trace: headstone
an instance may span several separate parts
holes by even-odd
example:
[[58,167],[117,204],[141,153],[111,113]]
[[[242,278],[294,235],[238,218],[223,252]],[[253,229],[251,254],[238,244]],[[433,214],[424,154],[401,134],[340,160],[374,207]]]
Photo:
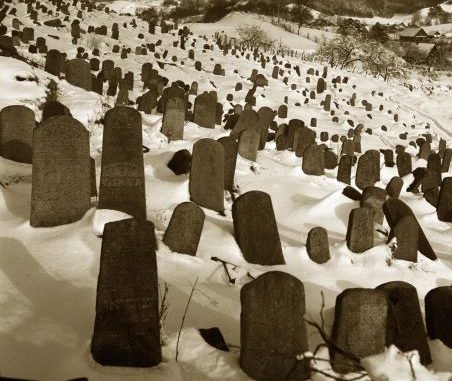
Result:
[[63,59],[63,58],[62,54],[57,50],[53,49],[48,51],[46,58],[45,67],[45,71],[46,71],[51,74],[57,76],[59,76],[61,72],[61,63]]
[[205,214],[201,208],[192,202],[183,202],[176,207],[163,237],[163,242],[174,252],[195,256],[196,254],[202,231],[205,218]]
[[264,149],[267,141],[269,127],[275,116],[275,114],[271,108],[267,107],[261,107],[257,113],[258,117],[258,126],[260,133],[259,148],[258,146],[259,151]]
[[239,155],[245,159],[252,161],[257,161],[257,153],[259,145],[260,138],[260,134],[258,128],[252,129],[254,128],[248,128],[240,133],[238,149]]
[[242,195],[233,202],[232,211],[235,238],[247,262],[255,264],[270,265],[284,264],[285,263],[282,251],[277,225],[270,196],[264,192],[256,191],[251,191]]
[[258,130],[258,117],[257,113],[253,110],[243,110],[240,114],[239,118],[230,134],[230,135],[236,139],[238,139],[240,134],[247,129]]
[[428,292],[425,298],[425,316],[428,336],[432,340],[438,339],[450,349],[452,346],[452,319],[450,318],[452,315],[452,286],[444,286],[442,287],[438,287],[433,289]]
[[386,199],[387,194],[385,190],[381,188],[373,186],[371,186],[364,189],[360,205],[362,207],[368,207],[373,209],[375,213],[374,216],[374,221],[381,225],[383,224],[384,216],[383,212],[382,207]]
[[321,227],[315,227],[309,231],[306,244],[307,252],[311,260],[319,264],[322,264],[330,260],[330,254],[328,238],[328,234],[327,230]]
[[372,156],[368,150],[367,152],[360,157],[358,161],[356,176],[355,182],[357,187],[363,191],[366,187],[373,186],[376,182],[378,177],[376,171],[376,164],[373,155]]
[[356,208],[351,211],[349,217],[346,239],[348,248],[355,253],[362,253],[374,246],[374,218],[375,213],[373,209],[364,207]]
[[238,145],[237,141],[233,138],[229,136],[225,136],[217,140],[223,145],[224,153],[224,189],[232,192],[234,188],[234,178],[236,166],[237,157],[238,153]]
[[396,246],[392,254],[395,259],[403,260],[413,262],[417,262],[417,258],[419,230],[418,224],[414,216],[406,215],[396,223],[389,236],[388,242],[391,242],[395,238],[396,242]]
[[324,147],[320,145],[314,143],[307,147],[304,152],[302,163],[302,169],[305,174],[310,175],[319,176],[324,175],[325,171],[324,160]]
[[32,161],[33,131],[35,127],[35,115],[33,111],[26,106],[18,105],[4,107],[0,113],[0,156],[13,161],[30,164]]
[[79,221],[90,207],[91,190],[90,171],[89,133],[81,123],[69,116],[62,116],[48,119],[33,130],[32,181],[31,208],[30,225],[34,227],[52,227]]
[[440,221],[448,222],[452,222],[452,177],[448,177],[443,180],[440,191],[439,196],[437,208],[437,216]]
[[171,169],[175,175],[187,174],[190,172],[192,157],[191,153],[188,150],[184,149],[176,152],[168,163],[167,165],[169,169]]
[[347,184],[351,184],[351,171],[353,163],[353,157],[348,155],[344,155],[343,157],[342,155],[339,161],[339,165],[337,175],[337,181]]
[[194,107],[194,122],[202,127],[209,128],[214,128],[215,126],[216,107],[217,101],[215,97],[211,94],[205,92],[196,97]]
[[222,144],[212,139],[203,138],[197,141],[193,146],[192,160],[189,185],[190,199],[194,202],[201,206],[218,212],[223,213],[224,209],[224,150]]
[[[335,317],[331,339],[339,348],[355,357],[358,361],[365,357],[382,353],[385,351],[388,308],[388,304],[385,292],[381,290],[377,290],[358,288],[351,288],[344,291],[336,298]],[[345,356],[339,351],[332,349],[330,354],[333,371],[344,374],[359,370],[358,364]]]
[[146,206],[142,141],[142,125],[141,114],[136,110],[126,107],[115,107],[105,113],[102,152],[102,162],[98,208],[117,210],[128,214],[136,218],[146,218]]
[[162,133],[167,137],[169,142],[177,140],[183,140],[184,134],[184,125],[186,109],[185,97],[174,96],[167,99],[165,103],[165,107],[164,112],[162,126]]
[[403,186],[403,181],[400,177],[394,176],[389,182],[386,187],[386,191],[389,197],[396,199],[398,199]]
[[71,84],[77,87],[79,87],[87,91],[91,91],[92,86],[91,81],[91,68],[90,63],[83,59],[78,58],[67,61],[65,67],[65,72],[66,80]]
[[160,338],[159,301],[156,253],[157,245],[153,223],[139,219],[128,219],[122,221],[107,223],[104,229],[97,289],[96,304],[96,316],[94,326],[94,331],[91,343],[91,352],[95,361],[105,366],[138,367],[150,367],[158,364],[162,361]]
[[445,149],[445,150],[442,162],[442,173],[446,173],[449,172],[452,156],[452,149],[449,148]]
[[406,152],[402,152],[397,155],[397,159],[396,160],[399,177],[403,177],[411,173],[412,171],[412,162],[410,154]]

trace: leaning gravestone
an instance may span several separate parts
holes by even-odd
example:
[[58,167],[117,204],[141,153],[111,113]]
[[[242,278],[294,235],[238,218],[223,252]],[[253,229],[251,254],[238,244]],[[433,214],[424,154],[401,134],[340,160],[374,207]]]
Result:
[[[395,227],[402,218],[408,215],[415,217],[415,216],[411,208],[402,201],[397,199],[388,199],[383,205],[383,211],[391,229],[394,229]],[[436,261],[437,257],[432,248],[429,242],[418,222],[419,233],[418,238],[418,250],[428,258]]]
[[141,114],[136,110],[126,107],[115,107],[105,113],[102,152],[101,175],[98,208],[118,210],[137,218],[146,218],[146,206],[142,141],[142,125]]
[[225,136],[217,140],[223,145],[224,153],[224,189],[232,192],[234,188],[234,178],[236,166],[238,150],[238,143],[233,137],[229,136]]
[[162,127],[162,133],[167,137],[169,142],[177,140],[183,140],[184,130],[185,113],[186,111],[185,98],[174,96],[176,97],[171,97],[166,100],[163,118]]
[[303,317],[305,313],[305,295],[303,283],[293,276],[283,272],[272,271],[262,275],[256,279],[242,287],[240,295],[242,309],[240,317],[241,337],[240,366],[247,375],[256,380],[266,381],[285,380],[306,380],[310,378],[309,360],[297,360],[297,356],[302,354],[309,350],[306,324]]
[[90,168],[89,133],[82,124],[71,117],[62,116],[48,119],[33,130],[32,185],[30,225],[34,227],[51,227],[70,223],[80,220],[90,207],[90,197],[91,191]]
[[269,195],[260,191],[251,191],[242,195],[233,202],[232,211],[235,238],[241,250],[246,261],[253,264],[268,265],[286,264],[284,258],[282,251],[280,239],[271,199]]
[[352,210],[349,216],[348,226],[346,235],[347,245],[350,250],[355,253],[361,253],[373,247],[374,243],[374,217],[375,213],[373,209],[365,207],[357,208]]
[[194,123],[195,123],[202,127],[209,128],[214,128],[215,126],[216,113],[217,101],[214,95],[210,93],[205,92],[196,97],[194,105]]
[[395,259],[403,260],[413,262],[417,262],[417,257],[419,234],[419,229],[418,224],[414,216],[406,215],[397,222],[389,235],[388,242],[391,242],[395,238],[397,243],[396,247],[392,254]]
[[322,264],[330,260],[330,254],[328,236],[327,230],[321,227],[315,227],[309,231],[306,244],[307,252],[311,260],[319,264]]
[[65,65],[65,74],[67,82],[75,86],[83,89],[87,91],[91,91],[92,87],[91,78],[91,67],[89,62],[82,59],[77,58],[68,61]]
[[201,208],[192,202],[185,202],[178,205],[175,209],[172,216],[163,238],[163,241],[172,251],[195,256],[196,254],[202,231],[205,218],[205,214]]
[[153,222],[137,219],[128,219],[122,221],[107,223],[104,229],[97,289],[96,304],[96,314],[93,337],[91,343],[91,352],[95,361],[105,366],[140,367],[150,367],[159,364],[162,358],[161,353],[158,284],[156,253],[157,246]]
[[24,163],[32,163],[32,148],[33,130],[35,127],[35,115],[33,111],[25,106],[19,105],[14,105],[3,108],[0,113],[0,156],[13,161]]
[[205,138],[197,141],[193,146],[192,161],[190,173],[189,186],[190,199],[194,202],[201,206],[218,212],[223,213],[224,209],[224,150],[222,144],[212,139]]
[[430,339],[434,340],[439,339],[444,344],[452,349],[452,286],[445,286],[436,288],[428,292],[425,298],[425,317],[428,335]]
[[335,317],[331,340],[340,348],[347,353],[354,357],[358,361],[353,361],[337,350],[331,349],[330,353],[333,371],[345,374],[359,370],[359,359],[385,352],[387,319],[388,313],[388,304],[385,291],[359,288],[352,288],[344,291],[336,298]]
[[416,350],[419,352],[422,365],[429,365],[432,361],[423,319],[416,288],[408,283],[400,281],[394,281],[380,285],[376,289],[383,290],[386,294],[390,308],[388,312],[388,321],[386,339],[386,346],[394,345],[403,352],[410,352]]

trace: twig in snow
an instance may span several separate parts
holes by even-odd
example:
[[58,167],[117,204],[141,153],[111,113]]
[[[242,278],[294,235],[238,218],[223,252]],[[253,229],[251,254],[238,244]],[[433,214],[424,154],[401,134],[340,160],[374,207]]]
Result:
[[192,297],[196,287],[198,281],[198,277],[197,277],[192,287],[185,309],[182,319],[180,327],[178,333],[177,341],[176,346],[176,355],[175,359],[177,363],[178,360],[179,348],[179,344],[181,332],[183,328],[184,323],[188,310]]

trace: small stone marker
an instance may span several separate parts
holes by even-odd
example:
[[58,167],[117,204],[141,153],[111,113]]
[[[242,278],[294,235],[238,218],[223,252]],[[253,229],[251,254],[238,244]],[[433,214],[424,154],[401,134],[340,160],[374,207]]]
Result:
[[191,154],[188,150],[184,149],[175,152],[173,156],[167,165],[169,169],[171,169],[175,175],[188,174],[190,170],[192,158]]
[[[388,308],[388,304],[385,292],[381,290],[377,290],[358,288],[351,288],[344,291],[336,298],[335,317],[331,340],[339,347],[343,350],[359,359],[384,352],[385,351]],[[340,373],[345,374],[359,370],[357,363],[353,362],[338,351],[332,350],[330,354],[333,370]]]
[[246,261],[253,264],[270,265],[276,265],[285,263],[278,230],[274,213],[271,199],[269,195],[260,191],[251,191],[242,195],[233,202],[232,211],[235,238],[241,250]]
[[223,213],[224,209],[224,150],[222,144],[212,139],[205,138],[197,141],[193,146],[192,160],[189,184],[190,199],[194,202],[201,206],[218,212]]
[[190,202],[185,202],[178,205],[175,209],[172,216],[163,238],[163,241],[172,251],[195,256],[196,254],[205,218],[205,215],[202,209],[194,203]]
[[34,227],[52,227],[79,221],[90,207],[91,190],[90,169],[89,136],[88,132],[82,124],[71,117],[63,116],[49,119],[33,130],[32,184],[30,225]]
[[364,207],[365,208],[356,208],[351,211],[349,218],[346,239],[348,248],[355,253],[362,253],[374,246],[374,225],[375,213],[373,209]]
[[104,229],[99,274],[97,286],[96,313],[93,336],[91,343],[91,352],[95,361],[105,366],[140,367],[150,367],[159,364],[162,358],[160,340],[159,301],[156,255],[157,246],[153,223],[143,220],[129,219],[122,221],[107,223]]
[[330,260],[330,252],[329,247],[328,234],[327,230],[321,227],[312,228],[308,234],[306,245],[308,254],[311,260],[319,264],[323,264]]
[[452,349],[452,286],[445,286],[436,288],[428,292],[425,298],[425,317],[428,335],[431,340],[439,339],[444,344]]
[[241,337],[240,365],[243,371],[253,379],[266,381],[283,380],[306,380],[310,378],[309,361],[305,359],[298,362],[297,356],[304,353],[308,350],[308,342],[306,326],[303,317],[305,313],[305,295],[303,283],[292,275],[281,272],[272,271],[264,274],[241,288],[240,296],[242,309],[240,317]]
[[388,313],[388,319],[386,339],[386,346],[394,345],[403,352],[409,352],[416,350],[419,352],[422,365],[429,365],[432,361],[423,319],[416,288],[412,285],[408,283],[400,281],[393,281],[381,285],[376,288],[385,292],[390,306]]
[[146,218],[146,205],[142,137],[142,123],[141,114],[136,110],[126,107],[115,107],[105,113],[102,153],[99,205],[99,209],[111,209],[121,211],[137,218]]

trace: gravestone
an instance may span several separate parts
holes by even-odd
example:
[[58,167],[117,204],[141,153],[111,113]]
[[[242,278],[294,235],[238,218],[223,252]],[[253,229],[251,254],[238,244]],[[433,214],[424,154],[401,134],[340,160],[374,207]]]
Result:
[[330,260],[330,252],[329,247],[328,234],[327,230],[321,227],[315,227],[309,231],[306,244],[307,252],[311,260],[319,264],[322,264]]
[[324,163],[325,169],[333,170],[334,169],[338,166],[338,160],[337,155],[331,150],[328,149],[324,150]]
[[[305,152],[308,147],[315,144],[316,134],[313,130],[303,125],[295,128],[293,139],[293,143],[292,147],[295,152],[297,157],[304,157]],[[323,157],[323,150],[322,155]],[[289,126],[290,128],[290,123]]]
[[58,50],[52,49],[47,52],[46,60],[45,65],[45,71],[53,75],[58,76],[60,75],[61,71],[62,62],[64,59],[62,55]]
[[275,114],[271,108],[267,107],[261,107],[257,113],[258,119],[258,126],[260,133],[260,138],[259,143],[258,150],[264,150],[267,140],[269,127],[275,116]]
[[143,112],[148,115],[152,114],[152,110],[157,106],[157,100],[158,96],[157,91],[151,90],[150,90],[143,94],[140,98],[138,104],[138,110]]
[[379,177],[379,169],[378,172],[378,177],[377,175],[375,157],[368,151],[360,157],[358,161],[356,176],[355,180],[356,186],[363,191],[366,187],[373,186]]
[[437,208],[437,216],[440,221],[448,222],[452,222],[452,177],[448,177],[443,180],[440,191],[439,196]]
[[283,272],[273,271],[262,275],[242,287],[240,294],[241,306],[240,324],[241,328],[240,340],[241,344],[240,357],[240,365],[243,371],[253,379],[265,381],[286,380],[306,380],[310,378],[309,359],[297,360],[297,356],[308,351],[308,340],[306,326],[303,317],[306,311],[304,286],[302,282],[293,276]]
[[159,301],[156,253],[157,246],[153,222],[137,219],[127,219],[122,221],[107,223],[104,229],[96,298],[96,314],[94,326],[94,331],[91,343],[91,352],[95,361],[105,366],[138,367],[150,367],[158,364],[162,361],[160,338]]
[[400,177],[394,176],[389,182],[386,187],[386,191],[389,197],[396,199],[398,199],[403,186],[403,181]]
[[438,287],[433,289],[428,292],[425,298],[425,317],[428,335],[431,340],[440,339],[447,347],[452,348],[452,286],[444,286],[442,287]]
[[245,159],[252,161],[257,161],[257,153],[259,145],[260,138],[260,134],[258,129],[247,128],[247,129],[240,133],[239,140],[238,149],[239,155]]
[[386,199],[387,194],[385,190],[381,188],[373,186],[371,186],[364,189],[361,200],[360,207],[368,207],[373,209],[375,213],[374,216],[374,221],[381,225],[383,224],[384,216],[383,212],[382,207]]
[[442,162],[442,172],[445,173],[449,172],[452,156],[452,149],[449,148],[445,149],[445,150]]
[[419,229],[418,224],[414,216],[406,215],[397,222],[389,235],[388,242],[391,242],[395,237],[397,245],[392,254],[395,259],[403,260],[413,262],[417,262],[417,257],[419,234]]
[[307,147],[304,152],[303,156],[302,165],[302,169],[304,173],[308,175],[319,176],[324,175],[325,171],[324,160],[324,147],[320,145],[314,143]]
[[32,162],[33,130],[35,127],[35,115],[33,111],[26,106],[18,105],[4,107],[0,113],[0,156],[13,161],[30,164]]
[[196,254],[202,231],[205,218],[205,214],[201,208],[192,202],[183,202],[176,207],[163,237],[163,242],[174,252],[195,256]]
[[184,125],[186,109],[185,97],[176,96],[166,99],[165,106],[162,125],[162,133],[167,137],[169,142],[177,140],[183,140],[184,132]]
[[411,173],[412,171],[412,162],[410,154],[406,152],[402,152],[397,155],[397,157],[396,161],[399,177],[403,177]]
[[388,303],[390,307],[388,311],[388,318],[386,336],[386,346],[394,345],[403,352],[410,352],[416,349],[419,353],[422,365],[429,365],[432,361],[428,343],[418,296],[416,288],[412,285],[408,283],[400,281],[394,281],[379,285],[376,289],[384,291],[387,297]]
[[224,153],[224,189],[232,192],[234,188],[234,177],[235,173],[238,150],[238,145],[237,141],[233,138],[229,136],[225,136],[217,140],[223,145]]
[[244,109],[240,114],[239,118],[231,131],[230,135],[236,139],[238,139],[240,134],[247,129],[258,130],[258,114],[253,110]]
[[217,102],[216,97],[209,93],[205,92],[196,97],[194,105],[194,122],[200,126],[206,128],[215,128],[216,106]]
[[91,91],[92,87],[91,80],[91,67],[89,62],[83,59],[77,58],[67,61],[65,67],[65,74],[67,82],[77,87],[79,87],[87,91]]
[[188,150],[184,149],[175,152],[173,156],[167,165],[169,169],[171,169],[175,175],[188,174],[190,170],[192,158],[191,154]]
[[[410,207],[400,200],[389,198],[383,205],[383,211],[391,229],[394,229],[398,222],[404,217],[408,215],[415,217],[413,212]],[[418,238],[418,250],[428,258],[432,260],[436,260],[437,258],[430,244],[421,227],[418,222],[419,233]]]
[[223,213],[224,209],[224,150],[222,144],[212,139],[205,138],[197,141],[193,146],[192,161],[190,173],[189,187],[190,199],[194,202],[201,206],[218,212]]
[[284,257],[282,251],[280,239],[271,199],[269,195],[260,191],[251,191],[242,195],[235,200],[232,207],[232,212],[235,238],[241,250],[246,261],[253,264],[272,265],[285,264]]
[[[335,317],[331,339],[338,347],[355,357],[358,361],[365,357],[382,353],[385,351],[388,308],[388,304],[385,292],[381,290],[376,290],[360,288],[349,288],[341,293],[336,299],[335,312]],[[331,361],[333,370],[343,374],[353,372],[359,370],[357,363],[352,361],[337,350],[331,349],[330,352]]]
[[128,214],[136,218],[146,218],[146,206],[142,141],[142,125],[141,114],[136,110],[126,107],[115,107],[105,113],[104,125],[99,201],[98,208],[117,210]]
[[61,116],[48,119],[33,130],[32,181],[31,208],[30,225],[34,227],[52,227],[79,221],[90,207],[91,184],[90,175],[89,133],[81,123],[69,116]]
[[373,209],[364,207],[354,209],[350,212],[346,237],[347,246],[353,253],[362,253],[374,246],[374,218],[375,213]]
[[337,181],[347,184],[351,184],[351,171],[353,163],[353,157],[348,155],[344,155],[343,157],[342,155],[339,161],[339,165],[337,175]]

